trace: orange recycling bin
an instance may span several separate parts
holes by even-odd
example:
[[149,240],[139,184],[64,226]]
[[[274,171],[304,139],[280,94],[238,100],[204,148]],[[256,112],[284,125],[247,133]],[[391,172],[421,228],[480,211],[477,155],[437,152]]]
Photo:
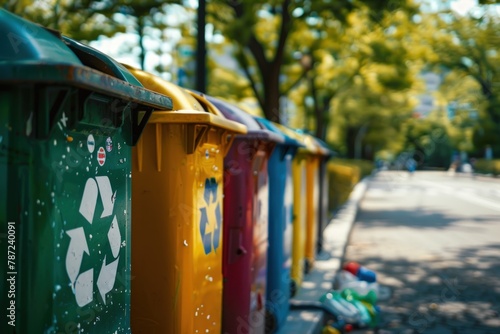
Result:
[[246,126],[227,119],[205,98],[139,70],[130,70],[143,85],[150,90],[165,93],[172,97],[174,111],[156,112],[144,129],[143,136],[133,151],[132,186],[133,221],[132,226],[132,267],[131,326],[133,333],[220,333],[222,312],[222,260],[223,160],[236,133],[246,133]]
[[325,158],[329,156],[330,152],[317,138],[300,131],[298,132],[303,135],[305,140],[311,148],[309,153],[306,158],[306,222],[305,245],[305,273],[307,273],[313,268],[318,248],[318,234],[324,228],[320,225],[320,221],[322,206],[321,201],[322,197],[320,193],[322,189],[320,182],[320,168]]

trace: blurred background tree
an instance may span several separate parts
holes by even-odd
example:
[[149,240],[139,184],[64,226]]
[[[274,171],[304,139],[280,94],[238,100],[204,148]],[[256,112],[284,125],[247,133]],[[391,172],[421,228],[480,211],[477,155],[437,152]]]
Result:
[[[315,66],[315,62],[313,49],[317,48],[322,40],[331,38],[323,28],[330,26],[330,30],[348,25],[347,16],[353,11],[362,8],[371,9],[371,15],[367,16],[368,20],[378,21],[387,13],[397,8],[415,9],[409,1],[351,1],[345,0],[328,3],[317,1],[293,1],[289,0],[275,1],[266,1],[243,0],[239,1],[213,1],[214,7],[209,11],[213,17],[213,21],[217,30],[221,31],[223,36],[233,42],[234,48],[234,55],[248,80],[260,107],[267,119],[281,123],[283,116],[280,101],[286,94],[290,84],[284,80],[284,74],[289,66],[298,64],[297,53],[308,56],[310,64],[302,63],[302,72],[299,77],[303,76]],[[298,49],[292,47],[289,42],[293,35],[304,29],[312,31],[309,40],[301,40],[304,44]],[[321,121],[323,118],[320,104],[326,99],[315,99],[316,117]],[[332,22],[340,22],[340,26],[332,26]],[[271,31],[263,27],[273,27]],[[319,134],[325,131],[319,130]]]
[[[481,157],[486,147],[493,147],[495,156],[500,156],[500,100],[499,89],[500,25],[496,1],[479,1],[484,4],[465,16],[448,10],[438,12],[420,11],[421,1],[342,0],[331,2],[304,0],[241,0],[235,1],[207,0],[208,93],[234,101],[244,101],[254,113],[260,113],[269,119],[306,130],[325,140],[343,155],[352,158],[393,158],[404,152],[413,152],[414,156],[426,162],[421,165],[445,167],[456,152],[464,152]],[[96,45],[118,57],[134,55],[137,65],[184,86],[192,87],[188,79],[193,77],[196,33],[196,1],[70,0],[25,1],[0,0],[0,6],[37,23],[58,30],[72,38]],[[429,92],[424,73],[434,73],[439,79],[439,86]],[[418,108],[424,95],[432,100],[427,113],[422,114]],[[125,34],[120,45],[111,50],[108,41]],[[161,60],[152,65],[152,55]]]
[[[483,98],[470,106],[483,111],[474,129],[474,143],[477,153],[484,152],[485,146],[494,146],[496,155],[500,155],[500,109],[500,26],[499,17],[491,16],[486,13],[479,17],[460,17],[456,15],[449,15],[450,22],[441,22],[441,28],[449,38],[441,40],[433,46],[438,56],[437,63],[460,73],[466,78],[474,80],[480,86],[476,93],[481,93]],[[484,107],[477,104],[484,101]]]
[[40,1],[12,0],[3,0],[2,7],[25,18],[42,25],[59,31],[68,36],[79,41],[88,42],[95,40],[102,36],[112,37],[118,33],[122,33],[130,30],[137,34],[140,51],[139,55],[141,68],[145,68],[146,49],[144,43],[145,35],[151,36],[156,34],[153,30],[162,30],[167,26],[163,14],[168,4],[180,4],[181,0],[143,0],[139,1],[129,0],[58,0]]
[[60,31],[64,34],[80,41],[91,41],[97,39],[100,35],[108,36],[112,36],[119,32],[124,32],[126,27],[113,19],[114,15],[118,12],[117,1],[97,0],[80,0],[70,1],[56,0],[40,1],[18,0],[2,0],[0,3],[3,8],[34,22],[46,27]]

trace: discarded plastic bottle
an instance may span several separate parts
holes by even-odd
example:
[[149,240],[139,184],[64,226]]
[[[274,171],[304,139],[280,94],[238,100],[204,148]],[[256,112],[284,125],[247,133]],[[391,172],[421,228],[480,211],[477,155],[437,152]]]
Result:
[[358,271],[356,275],[360,280],[372,283],[376,282],[376,274],[374,271],[370,270],[363,266],[361,266]]
[[338,291],[332,291],[323,295],[320,300],[330,312],[343,319],[349,323],[359,323],[361,319],[359,310],[351,303],[344,298]]
[[359,270],[361,266],[359,263],[355,262],[348,262],[348,263],[344,265],[343,270],[347,271],[349,272],[355,276],[357,276]]
[[342,332],[336,328],[329,325],[328,325],[324,327],[322,331],[322,334],[341,334]]
[[360,316],[360,320],[359,324],[362,326],[368,326],[373,327],[377,325],[379,320],[380,310],[376,305],[375,307],[376,300],[376,296],[374,291],[370,291],[367,295],[362,296],[358,294],[355,290],[350,289],[346,289],[342,291],[341,296],[354,305],[358,309]]
[[362,296],[367,295],[372,290],[376,298],[379,292],[378,283],[375,282],[371,283],[361,280],[350,272],[345,270],[341,270],[337,277],[338,286],[338,290],[341,291],[345,289],[351,289],[355,291]]

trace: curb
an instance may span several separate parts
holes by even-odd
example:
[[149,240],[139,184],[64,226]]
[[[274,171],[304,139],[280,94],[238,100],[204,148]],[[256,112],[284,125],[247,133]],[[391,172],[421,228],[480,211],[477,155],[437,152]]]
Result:
[[[355,222],[360,203],[363,198],[369,183],[370,176],[363,179],[355,186],[348,199],[324,230],[324,240],[323,251],[317,255],[313,270],[305,276],[301,287],[297,294],[291,301],[302,302],[317,302],[323,294],[332,289],[335,277],[341,266],[349,240],[352,228]],[[312,310],[291,310],[283,327],[277,332],[278,334],[293,333],[321,333],[324,323],[324,315],[322,311],[310,309]]]

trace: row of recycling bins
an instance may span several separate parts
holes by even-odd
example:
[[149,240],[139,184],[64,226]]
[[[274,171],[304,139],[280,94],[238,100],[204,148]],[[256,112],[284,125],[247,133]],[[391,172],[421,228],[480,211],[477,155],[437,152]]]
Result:
[[325,164],[332,153],[323,143],[311,136],[245,113],[229,103],[181,88],[152,75],[120,64],[94,49],[0,10],[0,241],[1,333],[256,333],[271,332],[283,325],[288,312],[288,300],[300,286],[304,270],[312,267],[326,219],[327,194]]

